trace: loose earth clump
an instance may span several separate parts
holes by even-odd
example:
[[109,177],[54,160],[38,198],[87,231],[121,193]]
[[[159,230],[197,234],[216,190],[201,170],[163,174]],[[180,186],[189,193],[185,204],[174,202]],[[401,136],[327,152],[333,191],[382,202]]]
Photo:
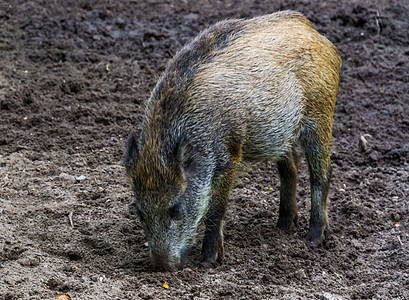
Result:
[[[188,1],[24,1],[0,2],[0,211],[0,299],[54,299],[61,295],[77,299],[99,298],[104,299],[245,299],[408,299],[409,273],[409,74],[409,5],[397,0],[353,1]],[[297,190],[299,219],[292,235],[283,234],[275,225],[278,217],[279,181],[274,163],[245,164],[241,168],[231,191],[224,232],[225,246],[223,265],[204,270],[197,263],[201,248],[198,244],[184,270],[172,273],[151,272],[143,233],[136,216],[128,209],[133,200],[122,161],[124,141],[133,130],[139,133],[145,102],[168,61],[180,48],[203,29],[216,22],[228,18],[247,18],[284,9],[300,10],[341,51],[343,63],[340,91],[335,109],[329,215],[331,234],[321,247],[311,248],[304,243],[309,216],[310,198],[307,167],[302,157]]]

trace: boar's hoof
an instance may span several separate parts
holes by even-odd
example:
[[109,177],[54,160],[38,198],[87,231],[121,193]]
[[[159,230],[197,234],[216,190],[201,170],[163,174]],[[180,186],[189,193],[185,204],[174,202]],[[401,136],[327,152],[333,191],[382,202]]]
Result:
[[313,247],[317,247],[321,245],[326,238],[327,236],[327,230],[322,227],[310,227],[310,228],[306,236],[306,242],[309,246]]
[[298,222],[298,217],[297,215],[293,217],[279,217],[277,224],[277,227],[281,230],[288,234],[292,233],[293,226],[296,226]]
[[215,267],[222,264],[222,259],[218,259],[220,258],[218,257],[215,259],[201,259],[200,262],[200,266],[204,268],[208,268]]
[[223,262],[223,249],[219,249],[219,251],[213,254],[211,253],[202,253],[200,257],[200,265],[205,268],[216,267],[214,266],[221,265]]

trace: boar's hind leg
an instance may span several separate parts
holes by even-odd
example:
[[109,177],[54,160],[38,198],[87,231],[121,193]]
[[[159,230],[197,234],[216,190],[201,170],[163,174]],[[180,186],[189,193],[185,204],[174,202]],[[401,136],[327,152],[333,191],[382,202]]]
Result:
[[279,214],[277,226],[282,230],[290,234],[293,224],[297,224],[298,217],[296,201],[296,185],[298,166],[299,162],[297,153],[295,148],[293,145],[292,151],[286,156],[280,159],[277,163],[280,179],[280,199]]
[[200,259],[204,267],[209,267],[215,264],[216,262],[221,263],[223,258],[223,224],[227,205],[228,197],[234,176],[236,172],[236,167],[232,167],[219,174],[215,174],[215,177],[213,185],[213,193],[210,202],[208,211],[206,215],[205,222],[206,227],[204,237],[201,255]]
[[321,243],[325,236],[328,225],[328,198],[330,170],[330,155],[331,133],[331,127],[329,130],[323,131],[319,134],[318,132],[311,133],[304,139],[303,144],[310,175],[311,202],[310,221],[310,226],[307,234],[306,239],[311,245],[316,246]]

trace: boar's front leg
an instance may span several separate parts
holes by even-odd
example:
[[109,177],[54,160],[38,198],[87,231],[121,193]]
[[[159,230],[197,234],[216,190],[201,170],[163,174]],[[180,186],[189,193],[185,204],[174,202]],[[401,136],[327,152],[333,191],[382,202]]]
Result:
[[201,255],[200,258],[201,262],[204,267],[209,267],[216,263],[222,263],[223,257],[223,225],[228,201],[228,197],[236,171],[236,166],[231,166],[221,172],[217,172],[214,176],[212,187],[212,192],[209,207],[205,219],[205,230]]

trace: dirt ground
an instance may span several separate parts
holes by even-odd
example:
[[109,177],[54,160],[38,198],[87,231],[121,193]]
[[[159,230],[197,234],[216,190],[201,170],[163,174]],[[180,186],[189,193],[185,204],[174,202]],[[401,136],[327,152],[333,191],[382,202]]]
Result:
[[[61,294],[68,294],[74,299],[409,299],[409,2],[392,0],[314,1],[310,0],[284,1],[255,0],[229,1],[204,0],[186,1],[158,0],[100,0],[28,1],[0,1],[0,299],[54,299]],[[210,269],[200,268],[196,262],[201,248],[198,244],[185,270],[173,273],[150,272],[144,237],[138,220],[129,210],[132,199],[122,162],[124,141],[132,131],[138,132],[145,102],[168,60],[187,42],[210,24],[226,18],[250,17],[285,9],[299,10],[312,20],[318,30],[332,41],[342,53],[343,64],[341,88],[335,112],[333,139],[333,175],[330,194],[330,220],[332,233],[323,246],[312,250],[304,242],[309,216],[309,185],[304,159],[299,175],[298,194],[300,221],[293,235],[286,235],[276,228],[279,184],[274,163],[244,165],[232,191],[225,228],[225,259],[223,265]],[[167,281],[169,289],[161,287]],[[362,137],[368,142],[363,147]]]

